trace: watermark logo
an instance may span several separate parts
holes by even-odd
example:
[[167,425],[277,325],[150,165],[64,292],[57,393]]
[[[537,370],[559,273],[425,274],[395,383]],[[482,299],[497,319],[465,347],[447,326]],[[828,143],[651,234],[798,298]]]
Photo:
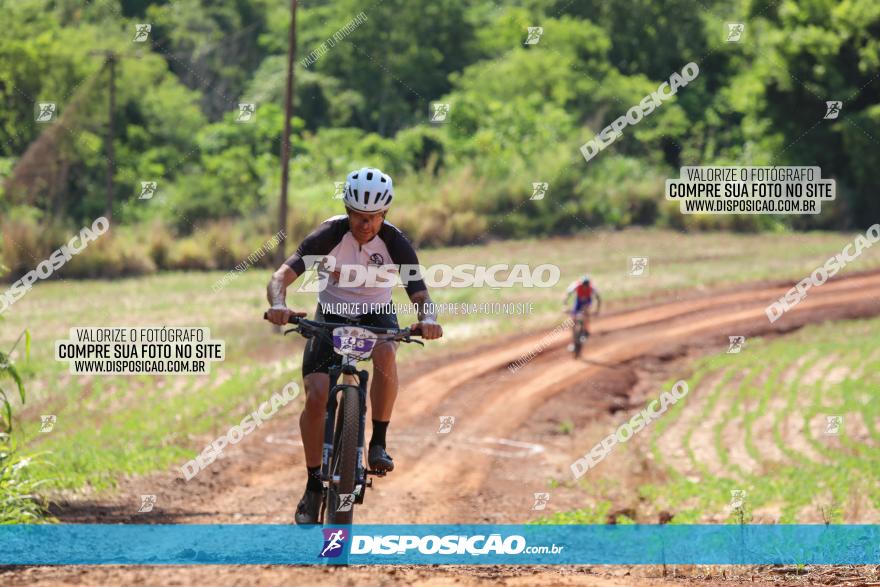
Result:
[[622,136],[624,128],[630,125],[638,124],[641,120],[649,115],[665,101],[670,99],[678,92],[679,88],[684,87],[694,80],[699,74],[699,66],[693,61],[683,67],[681,74],[677,72],[672,74],[668,82],[663,82],[656,91],[643,98],[638,105],[633,106],[623,115],[619,117],[601,131],[593,138],[580,147],[581,152],[587,162]]
[[743,508],[747,495],[746,491],[739,489],[730,490],[731,498],[729,505],[730,510],[740,510]]
[[[334,276],[335,266],[335,257],[329,256],[304,255],[303,259],[306,270],[304,273],[303,279],[297,289],[298,293],[315,293],[324,291],[327,287],[331,276]],[[338,272],[335,272],[335,277],[338,282]]]
[[354,492],[349,494],[339,494],[339,504],[336,511],[339,512],[347,512],[351,510],[355,502],[355,496]]
[[49,278],[75,255],[81,253],[89,243],[94,241],[109,230],[110,226],[108,219],[102,216],[95,220],[90,227],[85,227],[65,245],[56,250],[45,260],[38,264],[36,268],[30,271],[14,283],[7,291],[0,295],[0,315],[33,288],[35,281]]
[[11,470],[14,472],[29,466],[33,458],[29,457],[22,458],[16,463],[12,465]]
[[742,23],[728,23],[727,26],[728,27],[727,42],[739,42],[744,32],[745,25]]
[[648,257],[630,257],[629,275],[637,277],[647,274],[648,270]]
[[345,182],[338,181],[333,183],[335,189],[333,199],[344,199],[344,194]]
[[826,112],[823,119],[837,119],[839,114],[842,109],[842,101],[826,101]]
[[249,123],[255,121],[255,111],[256,107],[255,103],[238,103],[238,113],[235,122],[244,123]]
[[443,535],[439,532],[434,532],[429,535],[404,534],[384,535],[352,535],[350,553],[354,555],[406,555],[410,550],[422,555],[457,555],[468,554],[473,556],[530,554],[560,554],[566,546],[553,544],[528,546],[524,535],[512,534],[505,537],[498,533],[467,535]]
[[211,340],[210,329],[205,327],[70,327],[69,338],[55,340],[55,360],[68,363],[70,374],[124,375],[145,374],[198,374],[210,373],[211,363],[225,360],[225,342],[221,340]]
[[659,400],[652,400],[648,405],[622,424],[613,432],[599,442],[586,454],[569,466],[576,480],[581,477],[589,470],[595,467],[610,454],[615,446],[619,443],[625,443],[649,424],[661,416],[672,406],[687,395],[689,391],[687,383],[683,380],[679,380],[674,384],[669,392],[663,391],[660,396]]
[[141,504],[138,510],[138,513],[146,513],[151,512],[156,504],[157,500],[156,495],[141,495]]
[[141,190],[138,199],[143,200],[148,200],[153,198],[157,190],[157,181],[141,181]]
[[151,24],[135,24],[135,35],[132,41],[135,42],[146,42],[148,38],[151,31]]
[[455,416],[439,416],[440,424],[439,428],[437,431],[438,434],[446,434],[451,432],[455,422]]
[[250,254],[246,260],[236,265],[234,269],[228,272],[212,286],[212,290],[215,294],[222,289],[230,282],[236,279],[250,268],[267,254],[279,246],[279,244],[285,240],[286,234],[284,230],[280,230],[268,240],[257,250]]
[[489,266],[464,263],[456,265],[436,264],[428,266],[409,264],[394,265],[376,257],[370,257],[370,264],[339,264],[333,255],[303,255],[302,259],[306,269],[303,281],[298,288],[298,292],[321,292],[328,288],[390,288],[421,280],[431,288],[478,288],[482,287],[501,288],[526,287],[544,288],[553,287],[559,280],[561,272],[557,265],[543,264],[532,267],[526,264],[497,264]]
[[349,35],[368,19],[366,13],[362,12],[344,26],[338,30],[330,37],[321,43],[317,48],[313,50],[304,58],[300,62],[303,67],[308,68],[324,55],[333,47]]
[[42,433],[47,433],[52,431],[57,421],[57,415],[40,415],[41,420],[40,431]]
[[448,103],[432,102],[430,104],[429,112],[430,122],[435,123],[444,123],[448,121],[448,117],[451,109],[451,104]]
[[543,33],[543,27],[528,27],[528,34],[524,44],[527,45],[534,45],[538,43]]
[[741,352],[745,343],[745,336],[729,336],[729,347],[727,351],[728,354],[737,354]]
[[324,273],[314,270],[307,271],[303,281],[296,291],[302,293],[314,293],[326,290],[329,274],[325,272]]
[[543,200],[549,189],[549,183],[545,182],[533,182],[533,193],[529,200]]
[[527,353],[508,365],[508,370],[513,374],[524,366],[554,342],[559,333],[570,328],[574,325],[574,320],[570,317],[563,322],[555,327],[553,331],[544,336],[535,347]]
[[264,402],[255,410],[243,418],[239,424],[234,426],[207,446],[196,458],[185,463],[180,469],[186,481],[190,480],[220,457],[227,446],[236,444],[262,424],[299,395],[301,388],[294,382],[289,382],[280,392],[276,392],[268,401]]
[[709,166],[682,166],[678,179],[667,179],[664,193],[667,200],[680,202],[680,213],[685,214],[705,213],[728,214],[820,214],[822,201],[836,200],[836,184],[834,179],[822,179],[819,166],[765,166],[761,167]]
[[534,495],[534,503],[531,509],[534,511],[544,510],[546,506],[550,499],[550,494],[545,492],[535,492]]
[[324,539],[322,549],[319,554],[319,558],[334,558],[339,556],[344,550],[345,543],[349,536],[347,529],[339,528],[322,528]]
[[826,417],[826,422],[825,435],[839,435],[843,424],[843,416],[837,415],[830,415]]
[[56,117],[57,107],[55,103],[51,102],[38,102],[34,104],[35,122],[40,123],[46,123],[54,121]]
[[880,240],[880,224],[875,224],[868,228],[864,235],[857,235],[853,242],[845,246],[840,253],[828,258],[824,264],[813,271],[808,277],[804,278],[782,296],[765,308],[765,312],[771,325],[806,298],[811,287],[818,287],[834,276],[848,264],[856,260],[864,251]]

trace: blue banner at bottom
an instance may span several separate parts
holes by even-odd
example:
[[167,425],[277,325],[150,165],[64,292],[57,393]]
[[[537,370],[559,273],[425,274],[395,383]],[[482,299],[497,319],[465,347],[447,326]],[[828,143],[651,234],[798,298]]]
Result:
[[0,525],[0,565],[122,564],[127,565],[260,564],[508,564],[518,565],[549,564],[880,564],[880,525],[622,525],[361,525],[330,527],[301,527],[286,525],[70,525]]

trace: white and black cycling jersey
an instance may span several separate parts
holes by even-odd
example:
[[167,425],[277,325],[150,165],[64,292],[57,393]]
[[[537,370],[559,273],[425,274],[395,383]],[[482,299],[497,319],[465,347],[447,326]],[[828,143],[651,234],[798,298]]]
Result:
[[[367,243],[361,246],[351,232],[347,215],[338,215],[326,220],[303,240],[293,255],[285,262],[297,275],[301,275],[322,258],[332,257],[337,271],[343,266],[356,265],[379,268],[389,266],[395,271],[401,265],[418,266],[419,262],[414,248],[405,235],[391,223],[384,221],[377,235]],[[326,304],[356,305],[383,304],[391,301],[393,286],[370,283],[359,286],[347,285],[343,287],[339,283],[339,273],[329,275],[325,287],[318,292],[319,303]],[[413,279],[407,279],[404,285],[408,295],[427,289],[424,282],[420,277]]]

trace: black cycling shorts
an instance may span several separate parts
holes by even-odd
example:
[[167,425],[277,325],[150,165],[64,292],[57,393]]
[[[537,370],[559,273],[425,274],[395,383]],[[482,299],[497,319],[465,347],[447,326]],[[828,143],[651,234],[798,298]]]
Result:
[[[308,340],[304,351],[302,371],[303,376],[313,373],[329,373],[329,368],[334,365],[341,365],[342,356],[335,352],[330,341],[322,337],[314,336]],[[314,316],[315,321],[336,322],[383,328],[399,328],[397,317],[393,310],[386,312],[365,314],[354,318],[349,318],[332,314],[323,314],[319,303]]]

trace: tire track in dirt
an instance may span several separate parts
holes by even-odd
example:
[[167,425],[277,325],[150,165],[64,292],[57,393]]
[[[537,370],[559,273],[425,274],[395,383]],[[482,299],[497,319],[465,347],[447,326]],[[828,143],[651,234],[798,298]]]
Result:
[[[506,344],[494,346],[466,359],[433,370],[405,386],[401,386],[400,397],[405,399],[395,407],[395,420],[400,421],[434,408],[457,387],[482,375],[501,369],[532,351],[547,336],[547,332],[531,335]],[[713,310],[726,305],[733,306],[759,300],[762,308],[779,297],[789,288],[776,286],[761,288],[650,306],[595,319],[591,329],[594,335],[605,334],[635,327],[655,326],[671,319]],[[835,291],[856,290],[877,283],[877,276],[868,274],[828,283],[822,287],[835,286]],[[570,333],[565,331],[547,340],[548,351],[565,345],[570,341]]]
[[[743,308],[730,311],[731,299],[699,304],[700,310],[689,312],[679,304],[655,307],[652,323],[635,325],[627,314],[618,316],[616,322],[633,325],[610,336],[593,338],[587,343],[586,356],[589,360],[606,364],[621,364],[647,354],[667,351],[686,342],[712,337],[725,340],[728,335],[738,333],[745,327],[754,335],[775,330],[763,313],[767,303],[779,297],[788,288],[775,288],[750,297],[740,294],[732,296]],[[456,421],[455,433],[471,436],[491,430],[494,435],[507,436],[514,432],[539,405],[583,378],[598,375],[602,367],[571,360],[567,355],[539,356],[518,372],[518,377],[502,376],[488,386],[482,382],[480,402],[467,402],[465,406],[481,408],[475,415],[468,414]],[[438,447],[418,457],[418,461],[403,463],[408,472],[404,484],[422,496],[443,486],[442,479],[447,476],[456,479],[456,487],[463,491],[475,491],[483,485],[490,469],[486,463],[488,459],[479,455],[441,467],[435,464],[449,461],[446,447]],[[785,328],[785,320],[798,316],[813,321],[834,315],[836,309],[874,298],[873,313],[880,313],[880,276],[865,276],[857,278],[827,283],[779,320]],[[601,320],[597,321],[597,332],[609,331],[609,323]],[[440,510],[435,512],[438,522],[453,512]],[[560,335],[556,347],[565,344],[569,337]],[[658,327],[659,320],[668,319],[663,328]],[[517,359],[508,355],[508,363]]]
[[[354,520],[359,523],[482,522],[487,509],[495,513],[494,523],[523,523],[528,512],[504,507],[511,502],[486,503],[492,487],[491,470],[498,457],[457,446],[455,438],[501,437],[529,439],[531,417],[539,407],[574,385],[620,375],[628,363],[650,357],[675,356],[683,346],[705,344],[716,347],[731,334],[757,335],[787,332],[809,322],[880,315],[880,272],[830,280],[771,326],[763,309],[791,286],[740,286],[737,292],[702,296],[633,309],[597,319],[581,360],[575,362],[564,349],[571,335],[563,331],[514,376],[506,368],[546,338],[546,330],[474,351],[412,379],[403,376],[389,443],[398,467],[388,478],[378,480]],[[212,468],[187,483],[169,473],[122,481],[119,496],[61,504],[60,517],[68,522],[189,523],[289,523],[303,484],[301,448],[292,444],[272,444],[265,441],[269,435],[287,435],[296,428],[294,414],[288,414],[264,426]],[[394,570],[366,569],[333,570],[307,567],[250,567],[248,573],[232,567],[144,568],[118,567],[92,568],[33,568],[1,575],[13,584],[85,584],[149,582],[189,585],[248,582],[259,579],[261,584],[307,584],[374,581],[380,572],[384,581],[400,584],[478,584],[485,580],[515,584],[672,585],[664,580],[600,577],[583,567],[520,569],[512,567],[454,568],[406,567]],[[139,493],[159,493],[158,506],[154,517],[137,516],[132,496]],[[616,399],[593,391],[583,397],[598,412],[613,410]],[[437,415],[458,414],[452,434],[436,435]],[[521,485],[535,485],[545,480],[531,477],[528,466],[520,466]],[[395,445],[395,432],[408,439],[425,439]],[[414,365],[426,369],[427,360]]]

